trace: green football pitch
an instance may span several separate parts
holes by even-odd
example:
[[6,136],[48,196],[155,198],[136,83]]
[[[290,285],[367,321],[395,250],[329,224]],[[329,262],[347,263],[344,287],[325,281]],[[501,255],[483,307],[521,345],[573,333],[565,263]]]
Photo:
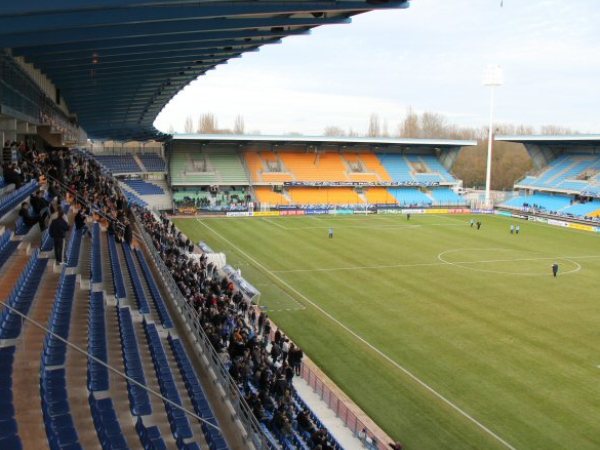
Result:
[[[176,225],[194,241],[204,240],[216,251],[226,252],[228,262],[261,291],[261,306],[267,308],[270,316],[308,355],[390,435],[404,443],[407,449],[484,449],[507,448],[530,449],[600,449],[600,235],[495,216],[472,216],[482,221],[481,230],[469,227],[471,216],[413,215],[409,222],[405,216],[379,215],[375,216],[336,216],[177,219]],[[509,234],[510,223],[521,225],[520,235]],[[551,264],[559,264],[558,278],[552,278]],[[327,238],[330,226],[335,230],[333,239]]]

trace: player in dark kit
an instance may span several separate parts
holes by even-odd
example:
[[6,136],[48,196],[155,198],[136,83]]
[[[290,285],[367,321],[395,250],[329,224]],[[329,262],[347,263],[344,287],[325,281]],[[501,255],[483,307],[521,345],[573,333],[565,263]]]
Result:
[[478,231],[481,227],[482,223],[479,221],[478,222],[477,220],[476,225]]
[[553,277],[557,277],[557,272],[558,274],[559,267],[557,263],[555,263],[552,265],[552,269]]

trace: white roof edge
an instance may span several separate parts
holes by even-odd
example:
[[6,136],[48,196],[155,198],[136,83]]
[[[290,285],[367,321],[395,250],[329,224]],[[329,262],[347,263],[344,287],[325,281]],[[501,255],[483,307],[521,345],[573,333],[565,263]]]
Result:
[[494,140],[497,141],[524,142],[552,142],[575,141],[587,142],[592,141],[600,141],[600,134],[582,134],[578,135],[503,135],[495,136]]
[[242,142],[246,141],[267,142],[320,143],[325,143],[387,145],[441,146],[450,147],[474,146],[478,142],[474,140],[427,139],[401,138],[382,138],[348,137],[312,136],[259,135],[238,135],[216,134],[173,134],[173,140],[199,140],[222,141],[237,141]]

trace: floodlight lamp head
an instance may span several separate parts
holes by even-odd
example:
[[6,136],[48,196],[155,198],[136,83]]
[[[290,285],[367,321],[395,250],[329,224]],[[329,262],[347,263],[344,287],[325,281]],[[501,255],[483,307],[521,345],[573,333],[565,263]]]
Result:
[[483,85],[493,87],[501,86],[503,83],[503,75],[501,67],[498,65],[488,65],[485,70],[483,76]]

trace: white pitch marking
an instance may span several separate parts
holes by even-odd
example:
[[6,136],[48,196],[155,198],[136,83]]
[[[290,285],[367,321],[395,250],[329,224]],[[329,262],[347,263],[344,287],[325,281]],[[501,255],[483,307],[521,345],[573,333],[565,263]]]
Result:
[[478,427],[509,449],[515,450],[517,449],[490,429],[437,391],[400,364],[359,335],[354,331],[336,318],[279,277],[255,259],[246,253],[237,246],[202,221],[197,218],[198,222],[251,261],[268,275],[280,282],[297,295],[347,332],[402,372],[411,379]]
[[472,249],[457,249],[447,250],[438,254],[437,258],[442,262],[448,264],[458,267],[481,272],[505,274],[523,276],[541,276],[545,274],[534,272],[512,272],[482,269],[475,267],[465,267],[469,264],[480,264],[500,262],[542,261],[545,260],[565,260],[570,262],[576,266],[575,269],[560,273],[564,275],[575,273],[581,270],[583,267],[572,259],[600,258],[600,255],[565,256],[542,257],[530,258],[498,259],[490,260],[468,261],[458,261],[452,262],[442,258],[445,254],[454,252],[474,250],[509,250],[511,249],[493,248],[474,248]]
[[[317,272],[341,271],[354,270],[373,270],[391,268],[414,267],[452,265],[480,264],[500,262],[514,262],[525,261],[546,260],[559,259],[568,260],[579,267],[579,264],[574,261],[569,260],[573,259],[600,258],[600,255],[565,256],[563,257],[558,256],[554,257],[527,258],[505,259],[470,261],[463,261],[449,262],[439,257],[443,254],[453,250],[449,250],[439,254],[438,258],[441,262],[429,263],[400,264],[381,265],[361,266],[322,268],[288,269],[290,270],[272,270],[273,273]],[[563,272],[562,275],[572,272]],[[581,266],[577,270],[581,270]]]
[[265,217],[264,217],[261,219],[267,222],[284,230],[288,230],[288,227],[286,227],[278,223],[277,222]]

